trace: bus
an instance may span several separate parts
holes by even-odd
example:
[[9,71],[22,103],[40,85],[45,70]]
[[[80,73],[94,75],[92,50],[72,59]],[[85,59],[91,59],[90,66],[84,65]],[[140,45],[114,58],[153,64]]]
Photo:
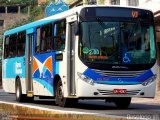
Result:
[[89,5],[87,6],[79,6],[66,11],[28,24],[6,31],[4,34],[2,69],[3,74],[3,89],[9,93],[15,93],[17,102],[33,100],[34,96],[41,98],[55,98],[55,103],[60,106],[64,107],[75,103],[80,99],[103,99],[107,102],[114,102],[118,108],[128,108],[131,102],[131,98],[135,97],[154,98],[156,85],[156,48],[154,22],[154,18],[153,14],[150,10],[133,7],[129,7],[107,6]]

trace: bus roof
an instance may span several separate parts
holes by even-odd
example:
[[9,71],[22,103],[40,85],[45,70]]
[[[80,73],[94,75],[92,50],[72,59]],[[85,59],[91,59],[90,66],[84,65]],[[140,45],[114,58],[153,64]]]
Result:
[[43,19],[41,19],[37,21],[26,24],[19,27],[13,28],[15,29],[8,30],[4,33],[4,37],[5,36],[17,33],[23,31],[27,30],[31,28],[37,27],[48,23],[52,21],[53,22],[59,19],[62,19],[66,17],[70,16],[77,13],[75,12],[78,12],[79,13],[82,8],[89,7],[118,7],[129,8],[133,8],[147,10],[151,11],[151,10],[143,8],[136,7],[126,6],[112,5],[108,6],[104,5],[87,5],[85,6],[80,6],[73,8],[61,13],[48,17],[47,17]]

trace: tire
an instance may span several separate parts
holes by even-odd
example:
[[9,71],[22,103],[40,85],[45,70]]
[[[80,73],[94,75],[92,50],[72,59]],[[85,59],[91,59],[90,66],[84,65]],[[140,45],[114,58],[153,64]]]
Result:
[[26,98],[26,96],[22,94],[22,90],[21,85],[19,77],[16,81],[16,86],[15,84],[16,92],[16,101],[19,102],[24,102]]
[[70,107],[75,105],[78,101],[78,99],[65,98],[63,94],[63,89],[61,80],[59,80],[55,87],[56,88],[55,91],[55,103],[60,106],[63,107]]
[[27,95],[26,94],[22,94],[22,89],[20,81],[20,79],[19,77],[16,81],[15,87],[16,89],[16,101],[19,102],[32,102],[34,97],[27,97]]
[[121,97],[123,98],[116,98],[116,100],[114,101],[117,107],[117,108],[122,109],[127,109],[129,106],[131,102],[131,98],[129,97],[123,97],[125,98]]

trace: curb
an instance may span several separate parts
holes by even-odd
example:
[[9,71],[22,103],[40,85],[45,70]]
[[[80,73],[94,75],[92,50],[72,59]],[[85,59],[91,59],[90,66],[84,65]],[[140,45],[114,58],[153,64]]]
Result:
[[24,119],[27,120],[69,120],[67,119],[72,120],[126,120],[126,118],[121,118],[114,116],[107,115],[103,115],[96,113],[79,112],[73,111],[58,110],[45,108],[28,105],[25,105],[17,103],[12,103],[0,101],[0,119],[11,120],[9,119],[20,120]]

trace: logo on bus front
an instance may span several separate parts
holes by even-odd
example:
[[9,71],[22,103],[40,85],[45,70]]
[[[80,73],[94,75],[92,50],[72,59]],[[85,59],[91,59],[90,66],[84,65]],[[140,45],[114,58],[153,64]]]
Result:
[[132,11],[132,16],[133,18],[137,18],[138,16],[138,11]]

